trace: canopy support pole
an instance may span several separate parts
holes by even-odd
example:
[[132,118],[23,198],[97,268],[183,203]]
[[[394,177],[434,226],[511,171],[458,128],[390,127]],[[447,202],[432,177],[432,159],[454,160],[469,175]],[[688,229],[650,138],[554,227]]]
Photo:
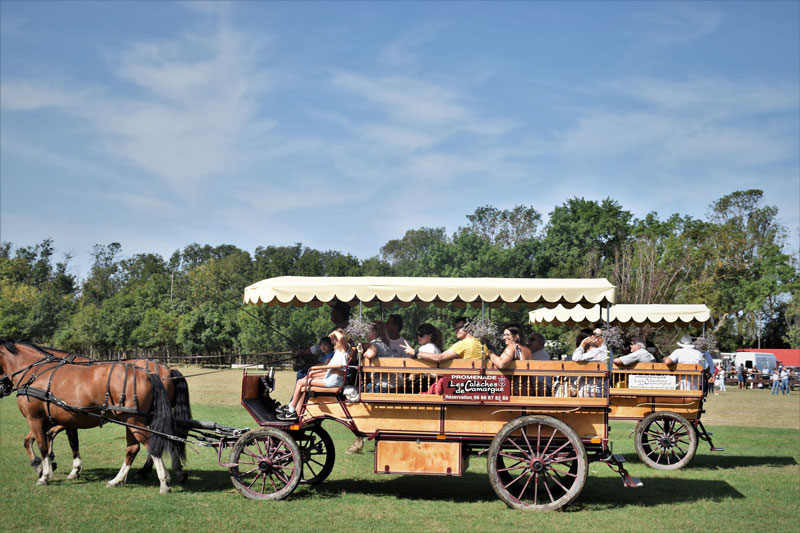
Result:
[[362,303],[363,302],[359,301],[359,320],[360,320],[364,319],[362,317],[363,308],[362,310]]

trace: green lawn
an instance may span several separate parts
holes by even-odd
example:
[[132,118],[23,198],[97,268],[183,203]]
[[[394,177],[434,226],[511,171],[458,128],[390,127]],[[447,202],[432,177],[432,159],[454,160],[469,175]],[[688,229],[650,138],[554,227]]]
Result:
[[[248,530],[335,530],[356,531],[401,530],[420,531],[586,531],[609,530],[664,531],[687,530],[733,531],[747,528],[797,531],[800,492],[800,422],[795,415],[799,396],[775,397],[764,391],[731,391],[707,402],[715,443],[726,451],[712,454],[702,441],[691,465],[680,471],[654,471],[638,463],[629,434],[633,424],[612,424],[613,451],[626,455],[631,473],[645,481],[642,489],[624,489],[617,475],[603,464],[591,463],[588,483],[574,504],[562,513],[513,512],[497,499],[488,482],[485,461],[473,458],[466,474],[459,478],[373,475],[373,444],[368,442],[362,455],[343,454],[353,436],[336,423],[325,422],[338,452],[333,474],[318,487],[300,486],[286,501],[261,502],[244,499],[233,487],[225,469],[217,465],[214,449],[203,448],[189,456],[190,479],[167,495],[160,495],[155,477],[144,483],[130,479],[127,486],[106,490],[105,483],[115,475],[123,461],[125,442],[123,429],[113,425],[81,432],[81,449],[84,462],[83,476],[76,482],[66,481],[71,457],[66,437],[58,437],[55,448],[59,465],[54,482],[47,487],[34,487],[35,477],[23,453],[22,439],[27,429],[12,397],[0,400],[0,462],[3,484],[0,494],[0,517],[4,531],[45,531]],[[239,372],[211,378],[190,379],[195,417],[238,427],[253,426],[253,421],[238,405]],[[762,411],[761,421],[776,420],[777,427],[742,426],[742,410]],[[281,400],[291,378],[282,375]],[[144,462],[142,452],[135,464]]]

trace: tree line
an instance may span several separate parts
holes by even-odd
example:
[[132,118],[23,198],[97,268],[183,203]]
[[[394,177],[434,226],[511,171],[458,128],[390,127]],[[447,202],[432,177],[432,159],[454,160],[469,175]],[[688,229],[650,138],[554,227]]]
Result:
[[[0,243],[0,338],[22,339],[96,357],[115,357],[139,355],[228,354],[288,350],[313,343],[331,327],[327,308],[290,309],[240,306],[244,287],[261,279],[285,275],[308,276],[411,276],[551,278],[604,277],[617,286],[617,303],[704,303],[712,309],[710,328],[721,351],[755,346],[760,337],[761,347],[800,347],[800,280],[797,257],[784,253],[786,230],[777,221],[778,209],[763,204],[763,192],[756,190],[735,191],[711,203],[705,219],[676,214],[662,220],[653,212],[639,220],[610,197],[599,202],[575,197],[553,208],[546,223],[533,207],[520,205],[506,211],[485,205],[466,216],[466,224],[449,235],[444,228],[417,227],[386,243],[377,255],[363,260],[343,252],[314,250],[299,243],[291,246],[260,246],[252,253],[232,245],[211,246],[194,243],[174,252],[168,259],[149,252],[125,257],[119,243],[94,246],[92,266],[84,280],[68,272],[69,256],[56,263],[52,239],[28,247],[7,242]],[[396,310],[363,308],[367,319],[377,318],[381,313],[398,312],[405,317],[407,338],[417,324],[430,321],[452,336],[450,320],[464,309],[411,307]],[[491,316],[499,323],[526,323],[528,309],[502,307]],[[543,334],[567,342],[572,334],[566,327],[545,326]]]

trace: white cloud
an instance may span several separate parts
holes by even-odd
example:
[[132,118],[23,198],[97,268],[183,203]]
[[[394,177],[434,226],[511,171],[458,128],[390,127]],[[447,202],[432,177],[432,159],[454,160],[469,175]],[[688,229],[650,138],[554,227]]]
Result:
[[692,41],[706,36],[716,31],[719,27],[723,19],[722,14],[717,11],[699,9],[696,4],[671,2],[665,4],[661,4],[659,9],[649,7],[644,11],[634,14],[646,41],[654,45],[664,45]]
[[384,47],[380,54],[381,61],[390,67],[395,68],[402,67],[406,68],[418,66],[419,60],[415,50],[416,49],[435,39],[445,26],[441,24],[431,24],[430,23],[415,28],[405,33],[395,40]]
[[333,76],[332,83],[338,88],[356,93],[381,106],[383,111],[396,121],[402,123],[436,124],[449,123],[466,119],[468,112],[457,102],[458,96],[457,92],[433,84],[399,76],[380,78],[371,78],[360,74],[340,73]]
[[[606,158],[623,155],[675,167],[702,161],[722,165],[749,165],[774,163],[789,158],[796,149],[790,136],[786,135],[796,117],[798,88],[796,84],[770,84],[760,81],[705,78],[682,81],[650,79],[637,79],[600,85],[588,91],[600,96],[601,103],[573,112],[574,122],[555,135],[552,144],[553,151],[580,158]],[[612,111],[606,109],[604,97],[618,103]]]
[[617,83],[613,85],[613,90],[644,101],[670,111],[681,111],[700,112],[704,117],[725,118],[750,115],[760,113],[796,110],[800,104],[797,96],[800,92],[800,85],[796,82],[787,83],[775,82],[769,84],[760,80],[749,80],[737,81],[721,78],[698,78],[680,81],[648,78],[633,79],[623,84]]
[[0,83],[0,108],[10,111],[28,111],[51,107],[62,107],[75,105],[80,100],[85,99],[85,92],[77,95],[63,88],[20,80],[12,80]]

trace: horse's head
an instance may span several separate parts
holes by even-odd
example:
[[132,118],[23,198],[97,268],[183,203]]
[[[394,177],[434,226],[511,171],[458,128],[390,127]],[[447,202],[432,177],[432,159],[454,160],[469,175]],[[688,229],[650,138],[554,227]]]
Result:
[[0,398],[10,395],[13,391],[13,384],[11,380],[8,376],[4,376],[0,381]]

